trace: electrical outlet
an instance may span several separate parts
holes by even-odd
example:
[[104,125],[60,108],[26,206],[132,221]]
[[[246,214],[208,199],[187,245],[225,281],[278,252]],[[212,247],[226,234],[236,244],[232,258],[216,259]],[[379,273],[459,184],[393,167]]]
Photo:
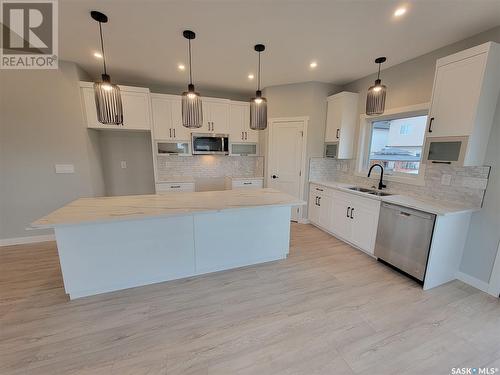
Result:
[[126,169],[127,167],[127,162],[125,161],[121,161],[121,167],[122,169]]
[[448,186],[452,183],[451,182],[452,175],[448,174],[443,174],[441,178],[441,184],[444,185]]

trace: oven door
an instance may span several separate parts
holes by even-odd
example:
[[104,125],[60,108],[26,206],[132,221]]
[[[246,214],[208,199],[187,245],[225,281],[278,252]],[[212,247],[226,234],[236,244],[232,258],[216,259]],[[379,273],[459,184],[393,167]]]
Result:
[[225,155],[229,154],[229,141],[227,135],[219,134],[200,134],[192,133],[192,153],[196,155],[218,154]]

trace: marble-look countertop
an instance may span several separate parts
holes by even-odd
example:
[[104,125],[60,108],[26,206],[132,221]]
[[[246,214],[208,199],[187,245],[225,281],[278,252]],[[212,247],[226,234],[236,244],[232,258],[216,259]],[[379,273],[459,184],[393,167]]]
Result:
[[380,196],[372,195],[367,193],[350,190],[349,187],[357,186],[358,185],[334,181],[309,181],[312,183],[346,192],[357,195],[384,202],[398,205],[419,210],[438,215],[447,215],[479,211],[480,207],[475,207],[459,205],[448,202],[429,199],[417,198],[400,194],[389,190],[385,190],[383,191],[392,194],[388,196]]
[[195,182],[195,178],[191,176],[173,176],[166,179],[160,180],[156,182],[158,183],[193,183]]
[[256,176],[250,177],[246,176],[242,177],[238,176],[226,176],[226,178],[233,180],[239,180],[243,181],[252,180],[262,180],[265,178],[262,176]]
[[49,228],[61,225],[104,222],[109,221],[150,218],[164,216],[182,215],[203,212],[271,206],[292,206],[305,205],[305,202],[290,195],[274,189],[267,188],[263,189],[242,189],[219,191],[162,193],[162,194],[88,198],[80,198],[32,223],[33,228]]

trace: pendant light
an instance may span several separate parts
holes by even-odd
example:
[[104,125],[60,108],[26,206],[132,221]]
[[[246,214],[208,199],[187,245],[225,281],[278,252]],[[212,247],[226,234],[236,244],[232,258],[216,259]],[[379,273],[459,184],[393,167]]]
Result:
[[202,101],[199,93],[195,92],[195,88],[192,82],[192,73],[191,50],[191,40],[195,39],[196,35],[193,31],[189,30],[183,31],[183,35],[188,41],[189,67],[189,75],[190,79],[187,92],[182,92],[182,123],[185,128],[198,128],[202,127],[203,121]]
[[267,128],[267,102],[266,98],[262,97],[262,93],[260,89],[261,62],[261,52],[265,51],[265,46],[262,44],[258,44],[253,47],[258,53],[258,86],[255,98],[252,98],[250,104],[250,128],[254,130],[263,130]]
[[375,64],[379,64],[378,71],[377,79],[375,80],[375,84],[368,89],[366,103],[366,115],[379,115],[384,113],[385,108],[386,90],[387,90],[386,86],[381,84],[380,75],[381,64],[386,61],[386,57],[380,57],[375,60]]
[[102,23],[108,23],[108,17],[103,13],[96,11],[91,11],[91,17],[99,23],[100,38],[104,72],[102,75],[102,81],[94,83],[94,89],[97,115],[98,121],[104,124],[117,125],[123,125],[123,111],[120,90],[117,84],[111,84],[111,78],[107,73],[102,31]]

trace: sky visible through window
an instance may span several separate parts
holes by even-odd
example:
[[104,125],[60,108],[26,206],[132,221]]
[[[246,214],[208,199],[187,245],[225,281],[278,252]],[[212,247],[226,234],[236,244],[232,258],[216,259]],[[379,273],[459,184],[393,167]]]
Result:
[[370,166],[376,163],[383,165],[386,172],[394,174],[399,173],[417,175],[419,171],[421,157],[427,120],[427,115],[419,116],[372,122],[372,132],[369,156],[369,164]]

